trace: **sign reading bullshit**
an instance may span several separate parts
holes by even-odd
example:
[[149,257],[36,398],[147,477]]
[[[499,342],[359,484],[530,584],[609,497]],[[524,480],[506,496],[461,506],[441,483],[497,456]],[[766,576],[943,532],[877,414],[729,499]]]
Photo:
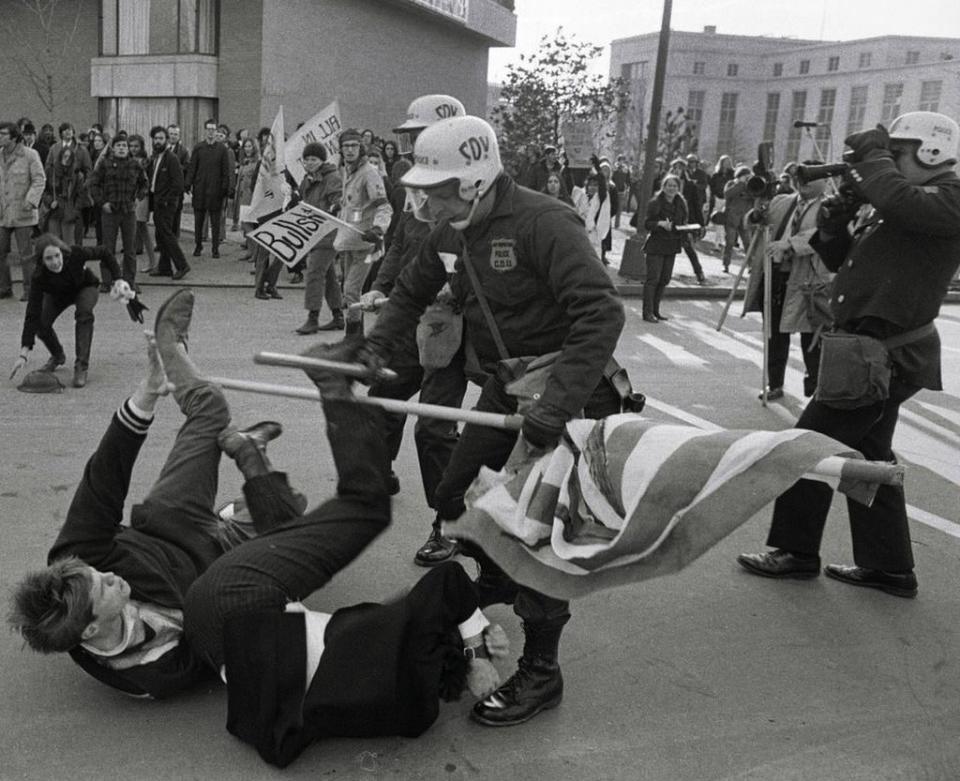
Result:
[[355,227],[305,202],[300,202],[295,206],[257,227],[248,234],[249,238],[277,257],[288,267],[296,265],[324,236],[341,227],[359,233]]

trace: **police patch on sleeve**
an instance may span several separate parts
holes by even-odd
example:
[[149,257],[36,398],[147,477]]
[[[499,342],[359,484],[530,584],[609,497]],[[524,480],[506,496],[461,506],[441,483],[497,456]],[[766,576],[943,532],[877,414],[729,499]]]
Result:
[[491,240],[491,246],[490,265],[493,270],[499,272],[506,272],[515,269],[517,265],[517,259],[515,251],[515,243],[514,239],[506,238],[500,238]]

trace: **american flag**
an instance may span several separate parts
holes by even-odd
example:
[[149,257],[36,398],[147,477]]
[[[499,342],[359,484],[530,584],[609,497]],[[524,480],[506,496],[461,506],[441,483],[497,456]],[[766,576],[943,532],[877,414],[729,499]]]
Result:
[[[674,572],[689,564],[768,504],[827,456],[862,457],[833,439],[811,431],[791,429],[776,432],[743,430],[705,431],[696,427],[658,423],[632,413],[597,420],[571,420],[561,445],[545,455],[508,464],[500,473],[485,468],[467,493],[467,511],[457,520],[443,524],[444,534],[476,543],[517,582],[551,596],[565,599]],[[841,479],[835,488],[862,498],[864,486]]]

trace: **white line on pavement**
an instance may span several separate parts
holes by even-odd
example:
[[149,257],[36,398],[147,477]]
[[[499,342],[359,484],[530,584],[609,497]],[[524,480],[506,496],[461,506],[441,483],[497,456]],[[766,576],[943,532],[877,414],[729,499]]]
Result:
[[704,369],[709,365],[708,361],[689,352],[680,345],[649,334],[638,334],[636,338],[665,355],[672,363],[683,368]]
[[908,504],[906,507],[908,517],[912,520],[939,530],[953,537],[960,539],[960,524],[951,521]]

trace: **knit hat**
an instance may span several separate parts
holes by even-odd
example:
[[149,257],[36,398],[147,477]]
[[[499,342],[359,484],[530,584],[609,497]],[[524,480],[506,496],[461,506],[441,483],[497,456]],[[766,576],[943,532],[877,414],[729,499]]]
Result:
[[302,158],[315,157],[325,162],[327,159],[327,153],[326,149],[322,144],[315,142],[310,142],[304,148],[302,154]]

